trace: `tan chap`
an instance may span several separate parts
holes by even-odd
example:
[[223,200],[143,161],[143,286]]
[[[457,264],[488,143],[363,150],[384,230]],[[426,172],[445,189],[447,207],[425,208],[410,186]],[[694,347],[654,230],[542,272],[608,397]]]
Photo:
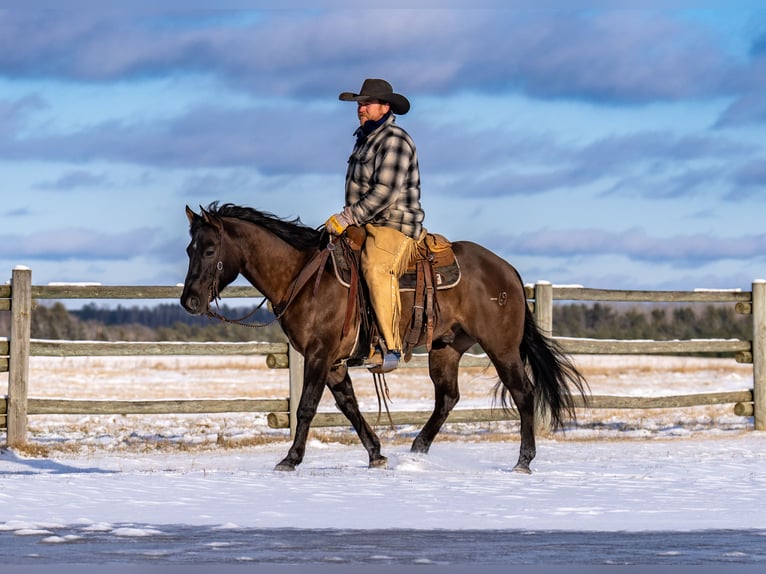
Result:
[[395,229],[367,224],[364,229],[368,232],[361,258],[362,272],[370,292],[371,303],[388,350],[401,351],[402,347],[399,326],[401,315],[401,301],[399,291],[399,279],[404,273],[410,260],[414,254],[416,241]]

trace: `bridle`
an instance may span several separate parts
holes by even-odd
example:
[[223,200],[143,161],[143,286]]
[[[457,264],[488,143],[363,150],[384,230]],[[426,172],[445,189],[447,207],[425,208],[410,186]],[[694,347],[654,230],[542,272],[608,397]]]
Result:
[[[221,247],[223,242],[221,229],[216,226],[218,237],[215,254],[216,266],[208,291],[208,307],[205,315],[219,320],[226,323],[239,325],[254,328],[266,327],[281,319],[291,304],[314,273],[318,273],[314,285],[314,295],[316,295],[321,277],[321,272],[331,252],[335,249],[338,238],[334,237],[324,248],[315,253],[292,281],[286,295],[280,303],[273,305],[274,318],[264,323],[247,322],[268,300],[264,297],[256,308],[246,315],[236,319],[230,319],[220,313],[219,300],[221,299],[219,285],[219,279],[225,267],[220,256]],[[216,310],[211,309],[210,304],[215,301]]]
[[209,305],[205,315],[211,318],[217,319],[225,323],[238,325],[253,328],[259,328],[268,326],[278,320],[281,316],[276,316],[269,321],[261,323],[247,323],[246,321],[260,310],[266,301],[265,296],[261,301],[251,312],[244,316],[239,318],[233,319],[228,318],[220,313],[220,308],[218,302],[220,299],[220,295],[215,299],[216,311],[212,310]]
[[[256,314],[263,306],[267,300],[264,296],[260,303],[251,312],[240,318],[232,319],[225,316],[220,312],[219,302],[221,298],[219,284],[220,277],[224,269],[224,265],[220,255],[223,239],[221,230],[218,226],[214,226],[218,235],[218,241],[216,245],[214,258],[217,262],[215,268],[208,290],[208,303],[205,315],[212,319],[217,319],[225,323],[239,325],[252,328],[259,328],[268,326],[278,320],[281,316],[275,316],[272,320],[262,323],[248,323],[246,321]],[[213,310],[210,305],[211,302],[215,302],[216,310]]]

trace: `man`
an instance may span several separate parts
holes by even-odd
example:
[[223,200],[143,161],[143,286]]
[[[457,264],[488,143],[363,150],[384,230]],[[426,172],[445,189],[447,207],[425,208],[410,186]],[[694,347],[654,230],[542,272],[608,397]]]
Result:
[[399,293],[399,280],[414,254],[415,247],[423,232],[424,213],[420,201],[420,173],[415,145],[406,131],[395,124],[395,115],[404,115],[410,110],[410,104],[405,96],[395,93],[387,80],[366,78],[359,93],[343,92],[338,96],[341,101],[356,101],[360,127],[355,131],[356,143],[349,158],[346,176],[345,205],[343,211],[330,217],[325,224],[330,233],[340,236],[349,224],[364,226],[367,232],[367,238],[362,251],[362,273],[367,283],[371,301],[385,346],[381,351],[383,362],[380,369],[384,373],[396,368],[401,357],[402,346],[399,325],[401,314],[401,303]]

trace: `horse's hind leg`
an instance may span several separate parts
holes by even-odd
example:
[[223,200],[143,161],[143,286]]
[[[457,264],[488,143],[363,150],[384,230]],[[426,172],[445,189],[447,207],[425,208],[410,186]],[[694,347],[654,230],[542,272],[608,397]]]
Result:
[[357,400],[348,374],[345,367],[341,367],[346,373],[342,380],[337,384],[328,383],[328,387],[332,393],[338,407],[351,423],[358,435],[369,456],[369,468],[385,468],[387,463],[387,458],[381,455],[379,439],[360,412]]
[[511,395],[520,417],[520,427],[521,440],[519,458],[514,468],[515,472],[530,473],[530,464],[536,455],[535,432],[535,400],[532,382],[527,375],[518,352],[513,352],[510,357],[503,360],[490,356],[504,386]]
[[432,349],[429,354],[429,373],[434,385],[435,397],[434,409],[429,419],[423,427],[411,446],[411,452],[427,453],[433,441],[452,410],[460,398],[458,383],[458,368],[462,352],[450,346]]

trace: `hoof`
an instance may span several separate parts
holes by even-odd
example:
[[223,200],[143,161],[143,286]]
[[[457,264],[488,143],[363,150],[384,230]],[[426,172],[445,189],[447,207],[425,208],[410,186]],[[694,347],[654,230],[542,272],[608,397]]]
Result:
[[369,468],[387,468],[388,459],[384,456],[380,456],[380,457],[370,461]]
[[279,463],[274,467],[274,471],[287,472],[295,472],[295,465],[285,461],[283,461]]
[[517,464],[513,469],[513,472],[521,474],[524,474],[531,475],[532,473],[529,467],[530,466],[520,465]]

